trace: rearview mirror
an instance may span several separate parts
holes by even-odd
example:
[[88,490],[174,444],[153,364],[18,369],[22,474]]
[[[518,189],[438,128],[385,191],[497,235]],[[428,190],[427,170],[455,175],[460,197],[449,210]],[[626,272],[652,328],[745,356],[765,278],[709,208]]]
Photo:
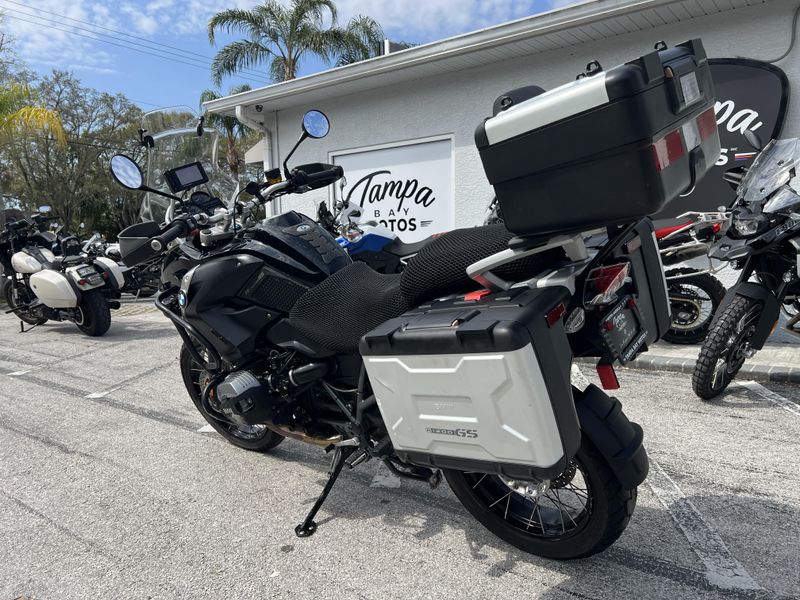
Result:
[[110,163],[110,167],[112,175],[117,182],[126,189],[135,190],[141,189],[143,185],[143,175],[141,170],[137,164],[128,156],[121,154],[117,154],[112,157]]
[[303,118],[302,127],[305,134],[309,137],[316,139],[321,139],[328,135],[330,128],[330,124],[326,115],[322,112],[318,110],[311,110],[306,112]]
[[52,208],[48,205],[43,205],[38,207],[38,212],[41,214],[45,214],[50,212]]
[[747,141],[750,146],[754,149],[759,151],[763,148],[763,144],[759,136],[752,131],[748,129],[746,129],[743,134]]

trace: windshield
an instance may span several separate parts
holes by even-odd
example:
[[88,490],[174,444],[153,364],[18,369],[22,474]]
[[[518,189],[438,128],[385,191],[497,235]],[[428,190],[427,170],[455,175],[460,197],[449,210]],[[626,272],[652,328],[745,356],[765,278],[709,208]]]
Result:
[[[164,172],[189,163],[200,161],[209,177],[208,184],[190,191],[202,190],[227,202],[236,192],[237,181],[219,165],[219,134],[213,128],[204,128],[202,136],[198,136],[199,115],[188,106],[177,106],[146,113],[142,119],[142,127],[146,135],[153,137],[153,148],[147,148],[147,158],[145,172],[145,181],[148,186],[164,192],[171,193],[164,176]],[[141,220],[152,220],[158,223],[163,221],[170,203],[169,199],[149,192],[144,198],[140,212]]]
[[738,195],[748,203],[760,203],[777,189],[789,182],[792,177],[798,159],[797,154],[797,139],[787,139],[783,140],[773,140],[763,149],[748,170],[738,189]]

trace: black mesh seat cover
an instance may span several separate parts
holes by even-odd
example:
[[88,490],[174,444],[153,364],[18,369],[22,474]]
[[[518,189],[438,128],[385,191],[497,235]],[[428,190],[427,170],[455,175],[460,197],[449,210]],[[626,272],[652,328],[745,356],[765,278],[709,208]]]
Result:
[[[357,261],[339,271],[302,295],[291,309],[290,320],[295,327],[315,342],[335,352],[356,352],[360,338],[379,324],[429,300],[446,295],[478,289],[478,285],[466,275],[466,268],[471,264],[507,248],[508,241],[514,236],[501,224],[457,230],[444,234],[427,244],[408,264],[401,275],[387,275],[378,273],[365,263]],[[562,249],[555,249],[516,261],[496,270],[496,273],[513,281],[532,276],[546,267],[551,267],[565,257]]]
[[[411,259],[402,274],[401,287],[404,296],[412,307],[438,297],[458,292],[478,289],[478,285],[466,275],[466,268],[475,262],[506,249],[513,235],[501,224],[453,230],[433,240]],[[562,249],[555,249],[510,263],[496,270],[497,274],[512,280],[530,277],[547,266],[551,267],[565,256]]]
[[364,262],[356,261],[336,273],[309,290],[300,297],[290,311],[290,319],[293,325],[313,341],[335,352],[356,352],[361,336],[387,320],[398,316],[410,308],[400,292],[400,275],[378,273]]

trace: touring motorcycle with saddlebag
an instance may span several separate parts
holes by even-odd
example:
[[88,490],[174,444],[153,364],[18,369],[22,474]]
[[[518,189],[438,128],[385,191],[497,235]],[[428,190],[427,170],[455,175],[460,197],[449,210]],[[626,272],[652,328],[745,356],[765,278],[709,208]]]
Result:
[[[650,216],[696,183],[716,161],[720,150],[714,115],[714,91],[703,46],[697,39],[669,49],[661,43],[654,52],[605,72],[595,64],[576,82],[509,103],[478,127],[475,138],[485,170],[498,196],[506,224],[456,230],[427,243],[400,274],[383,274],[349,257],[330,234],[309,217],[292,211],[257,223],[251,215],[277,197],[325,188],[343,177],[342,167],[318,163],[286,168],[282,182],[250,183],[244,190],[253,197],[211,214],[181,213],[163,228],[152,222],[132,226],[119,235],[124,262],[130,266],[149,258],[182,237],[181,247],[198,258],[177,285],[166,285],[155,304],[175,325],[184,342],[181,367],[198,409],[215,429],[238,446],[266,451],[288,437],[320,446],[332,455],[330,477],[315,505],[294,531],[303,538],[316,532],[315,516],[343,469],[377,459],[398,476],[437,485],[441,472],[463,505],[489,530],[524,551],[559,559],[589,556],[611,545],[627,526],[648,467],[641,428],[627,419],[619,402],[594,385],[582,390],[570,385],[573,356],[596,357],[602,385],[617,388],[614,363],[627,364],[670,328],[666,287]],[[131,160],[117,155],[111,170],[123,186],[141,187],[142,174]],[[325,137],[330,123],[321,111],[306,112],[301,139]],[[203,176],[194,164],[172,170],[187,192]],[[228,241],[204,245],[201,238],[223,240],[214,234],[227,228]]]

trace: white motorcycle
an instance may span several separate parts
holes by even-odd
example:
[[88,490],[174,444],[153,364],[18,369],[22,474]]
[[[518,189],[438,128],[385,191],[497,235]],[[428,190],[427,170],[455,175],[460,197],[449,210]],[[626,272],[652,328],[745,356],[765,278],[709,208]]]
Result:
[[90,336],[101,336],[107,332],[111,324],[110,306],[103,291],[109,281],[112,285],[121,286],[124,282],[124,276],[119,266],[113,260],[99,257],[89,264],[83,256],[56,257],[49,249],[35,244],[35,228],[25,219],[6,224],[0,236],[0,260],[3,264],[6,281],[4,296],[9,309],[6,313],[14,313],[25,323],[35,326],[40,325],[50,320],[74,322],[82,332]]

